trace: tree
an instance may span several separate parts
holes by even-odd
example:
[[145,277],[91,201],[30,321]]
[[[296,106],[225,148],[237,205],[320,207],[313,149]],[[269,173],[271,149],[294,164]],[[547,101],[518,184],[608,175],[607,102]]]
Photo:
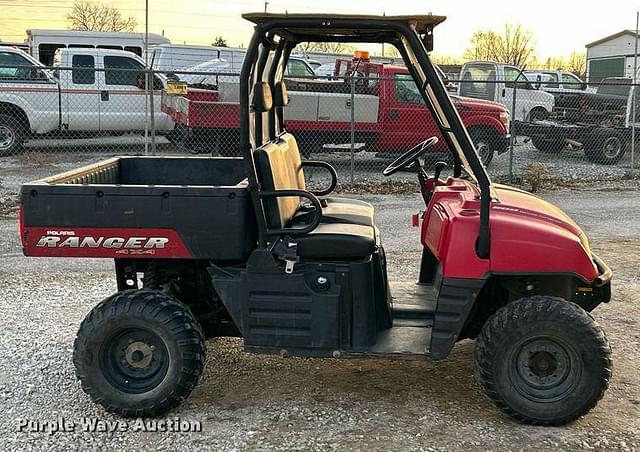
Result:
[[228,47],[228,44],[226,40],[222,36],[218,36],[214,38],[214,43],[213,41],[212,46],[217,47]]
[[306,42],[299,45],[299,49],[305,52],[313,52],[334,53],[338,54],[343,53],[351,53],[356,49],[352,46],[344,43],[334,42]]
[[125,17],[118,9],[108,5],[89,1],[76,0],[73,5],[71,12],[66,16],[71,29],[76,30],[112,32],[132,32],[138,24],[134,17]]
[[515,65],[521,67],[525,67],[534,58],[533,33],[520,25],[514,25],[506,23],[502,34],[491,30],[479,30],[473,33],[470,40],[470,47],[465,51],[464,58],[470,60],[490,60],[502,63]]
[[584,78],[586,71],[586,56],[584,52],[580,52],[574,51],[569,56],[565,68],[569,71],[582,78]]

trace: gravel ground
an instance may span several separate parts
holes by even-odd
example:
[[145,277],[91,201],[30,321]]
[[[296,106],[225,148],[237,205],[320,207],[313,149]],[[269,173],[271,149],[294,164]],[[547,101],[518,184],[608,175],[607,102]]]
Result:
[[[0,343],[0,450],[323,450],[637,450],[640,446],[640,379],[636,370],[640,357],[640,306],[636,300],[640,287],[637,262],[640,246],[638,186],[631,185],[622,190],[560,190],[543,193],[544,197],[558,204],[584,226],[596,251],[611,265],[615,274],[613,302],[596,309],[595,316],[604,327],[613,346],[615,369],[610,389],[597,407],[587,416],[566,427],[543,428],[520,425],[499,413],[483,396],[473,379],[471,340],[458,344],[448,360],[436,363],[423,360],[321,360],[256,356],[244,353],[240,340],[221,339],[208,342],[207,369],[192,396],[168,417],[201,422],[202,432],[193,433],[147,432],[85,433],[80,426],[84,417],[107,422],[120,421],[89,401],[74,377],[71,359],[73,338],[83,317],[98,301],[116,290],[110,262],[98,260],[28,259],[21,255],[13,216],[0,217],[0,330],[4,331]],[[415,280],[418,259],[416,230],[409,227],[409,215],[421,207],[417,195],[365,196],[377,207],[377,218],[389,257],[392,280]],[[19,432],[20,420],[55,422],[59,417],[78,424],[75,432]],[[55,163],[56,171],[67,163]]]

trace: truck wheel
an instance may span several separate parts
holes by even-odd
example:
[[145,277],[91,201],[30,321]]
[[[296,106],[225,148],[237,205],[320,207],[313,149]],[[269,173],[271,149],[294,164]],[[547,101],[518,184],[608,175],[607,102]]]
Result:
[[77,376],[84,390],[94,402],[101,404],[105,409],[123,416],[158,416],[179,405],[193,390],[202,372],[205,358],[205,347],[202,331],[188,308],[165,294],[148,290],[128,290],[116,294],[106,299],[94,308],[82,322],[75,341],[73,359]]
[[544,108],[540,107],[536,107],[529,112],[528,118],[528,122],[533,122],[538,121],[545,120],[547,119],[549,115],[547,111]]
[[585,155],[591,162],[608,165],[613,165],[620,161],[623,157],[626,151],[626,143],[621,133],[615,130],[601,129],[596,129],[585,141]]
[[560,153],[564,149],[565,145],[565,140],[560,138],[538,137],[531,137],[531,141],[534,147],[538,150],[545,153]]
[[0,114],[0,157],[7,156],[12,156],[18,154],[23,149],[24,139],[24,129],[18,120],[12,116]]
[[590,315],[577,305],[559,298],[544,296],[534,296],[511,303],[500,309],[487,321],[478,337],[474,355],[477,380],[490,400],[505,413],[520,421],[535,425],[562,425],[572,421],[587,413],[602,397],[608,386],[612,369],[611,351],[603,331]]
[[481,160],[485,167],[489,165],[493,158],[494,154],[492,133],[481,128],[471,128],[469,131],[470,136],[479,155]]

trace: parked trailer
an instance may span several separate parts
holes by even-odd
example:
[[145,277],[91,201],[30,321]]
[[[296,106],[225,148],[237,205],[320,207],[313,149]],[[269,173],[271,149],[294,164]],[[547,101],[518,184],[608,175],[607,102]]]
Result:
[[[145,34],[141,33],[84,31],[76,30],[32,29],[27,29],[27,42],[30,54],[46,66],[52,66],[56,50],[62,48],[91,48],[129,51],[141,57],[143,56]],[[169,39],[157,34],[149,33],[148,43],[150,47],[161,44],[170,44]]]
[[[587,158],[594,163],[610,165],[618,163],[624,156],[633,139],[633,127],[638,128],[640,116],[637,109],[634,117],[634,102],[639,106],[638,87],[629,85],[629,79],[618,79],[607,85],[598,86],[598,93],[564,93],[564,98],[559,100],[552,120],[536,121],[529,123],[516,122],[514,126],[517,134],[529,137],[536,148],[541,152],[556,153],[566,148],[584,151]],[[640,140],[640,134],[635,134],[636,141]]]

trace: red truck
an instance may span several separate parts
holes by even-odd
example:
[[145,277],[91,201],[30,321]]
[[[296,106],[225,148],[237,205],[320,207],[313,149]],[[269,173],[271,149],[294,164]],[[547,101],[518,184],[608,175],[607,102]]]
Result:
[[[342,59],[336,63],[336,74],[342,78],[337,80],[293,79],[287,81],[290,103],[285,111],[286,129],[296,133],[302,152],[308,156],[329,144],[350,143],[352,115],[355,123],[355,140],[359,149],[377,152],[397,152],[406,150],[430,136],[439,136],[440,142],[432,151],[441,152],[448,150],[407,69],[403,67],[365,62],[361,64],[346,60],[346,70],[341,69]],[[185,96],[163,95],[162,110],[174,119],[177,130],[173,137],[179,137],[179,143],[194,151],[203,150],[210,151],[213,143],[219,149],[233,149],[238,136],[239,120],[238,85],[235,81],[219,83],[216,90],[190,89]],[[485,166],[491,161],[495,152],[502,154],[508,150],[510,117],[507,109],[499,103],[451,95],[452,100],[470,134]],[[351,94],[351,83],[355,86],[355,95]],[[352,114],[351,107],[353,100],[356,106]]]

